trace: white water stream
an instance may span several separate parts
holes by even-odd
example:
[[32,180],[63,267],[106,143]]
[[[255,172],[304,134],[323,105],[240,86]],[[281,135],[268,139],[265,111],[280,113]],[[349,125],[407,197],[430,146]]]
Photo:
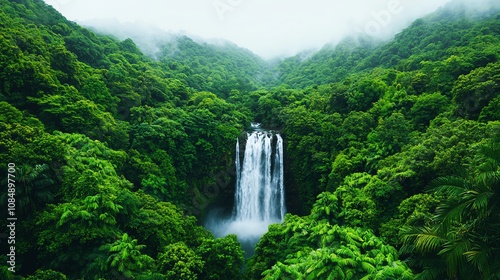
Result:
[[208,218],[205,224],[215,235],[220,237],[229,234],[236,234],[241,243],[249,243],[252,248],[260,238],[267,231],[269,224],[282,222],[285,214],[285,197],[283,163],[283,138],[279,135],[257,129],[249,134],[248,132],[243,157],[240,154],[240,144],[238,139],[236,145],[236,188],[234,206],[231,218],[219,218],[216,213]]
[[[240,163],[239,146],[239,141],[237,141],[236,154],[236,168],[237,178],[235,199],[234,220],[236,221],[263,222],[268,224],[282,221],[285,213],[283,174],[283,140],[279,134],[274,135],[263,132],[255,132],[248,135],[242,164]],[[275,148],[272,148],[273,137],[276,137]]]

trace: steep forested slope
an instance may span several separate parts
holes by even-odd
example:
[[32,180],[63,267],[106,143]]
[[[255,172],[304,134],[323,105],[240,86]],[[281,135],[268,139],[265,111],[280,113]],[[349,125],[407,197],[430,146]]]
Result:
[[[217,179],[213,174],[226,169],[230,162],[234,139],[251,120],[244,112],[209,92],[199,92],[189,87],[188,82],[179,77],[181,72],[165,69],[142,54],[131,40],[119,41],[95,34],[68,21],[41,1],[1,1],[0,65],[0,160],[5,167],[9,163],[16,166],[16,223],[15,266],[16,275],[29,275],[39,269],[59,272],[40,271],[34,279],[56,279],[61,271],[73,280],[82,277],[88,279],[124,277],[175,277],[191,266],[194,275],[207,275],[211,279],[222,279],[214,271],[230,279],[238,278],[242,261],[242,251],[234,236],[217,240],[185,213],[199,214],[204,206],[197,202],[204,187]],[[183,252],[184,268],[168,256]],[[11,277],[3,253],[2,280]],[[7,192],[3,192],[2,205],[7,210]],[[218,264],[223,257],[226,270]]]
[[[500,125],[500,10],[493,8],[481,13],[465,10],[458,1],[416,22],[385,44],[350,41],[327,47],[305,60],[299,56],[284,60],[274,69],[254,55],[229,44],[217,46],[182,37],[163,46],[161,59],[154,60],[142,54],[133,41],[98,35],[71,22],[39,0],[0,1],[0,162],[6,167],[15,165],[16,213],[15,274],[3,253],[2,279],[240,279],[416,279],[494,279],[500,277],[498,188]],[[235,236],[216,239],[190,215],[202,216],[208,203],[231,196],[234,140],[252,120],[280,130],[286,141],[286,181],[288,214],[282,224],[272,225],[257,246],[255,256],[244,265],[242,250]],[[1,197],[2,208],[7,209],[9,191]],[[5,174],[0,176],[5,187],[9,182]]]
[[[394,112],[405,118],[395,122],[404,132],[405,137],[381,144],[379,138],[372,138],[373,144],[389,150],[382,155],[374,154],[367,158],[379,159],[396,152],[417,135],[409,132],[424,132],[433,119],[442,113],[448,112],[447,119],[461,118],[477,120],[494,120],[494,99],[498,86],[497,62],[499,55],[499,35],[498,15],[485,15],[479,19],[460,16],[463,12],[452,5],[452,10],[443,10],[424,19],[418,20],[400,34],[392,41],[375,49],[358,47],[358,50],[365,50],[366,55],[347,63],[352,66],[348,76],[336,82],[319,82],[315,85],[309,78],[310,71],[304,71],[303,66],[335,76],[336,68],[333,72],[325,69],[321,59],[330,49],[326,48],[297,67],[296,79],[314,84],[302,90],[290,90],[291,86],[281,86],[261,95],[266,96],[258,100],[259,113],[270,106],[276,112],[268,122],[277,123],[291,132],[287,140],[292,140],[294,134],[301,135],[297,141],[305,141],[301,136],[318,134],[323,140],[315,142],[317,146],[309,157],[314,162],[313,155],[323,154],[337,156],[338,151],[355,148],[354,141],[366,146],[369,132],[376,128],[381,119],[388,117]],[[305,179],[328,169],[332,159],[324,158],[292,172],[297,175],[306,172],[303,182],[317,182],[319,174],[314,176],[315,180]],[[328,55],[334,58],[340,57],[349,58],[338,54],[345,46],[338,46],[336,51]],[[297,157],[305,152],[292,147],[289,154]],[[316,173],[309,167],[317,165],[320,171]],[[295,127],[299,124],[308,128],[303,131]],[[334,174],[341,178],[349,173]],[[311,145],[305,144],[300,146],[309,149]],[[303,189],[312,190],[314,186],[308,186]],[[378,134],[387,136],[382,130]],[[322,128],[328,122],[329,128]],[[284,94],[286,87],[290,92]]]
[[208,90],[216,93],[221,97],[226,98],[230,97],[232,91],[248,92],[257,89],[268,82],[271,77],[270,66],[263,60],[249,51],[238,47],[229,42],[210,43],[202,42],[197,42],[190,38],[185,36],[179,36],[162,46],[157,56],[161,63],[175,69],[180,63],[189,67],[182,73],[186,74],[186,80],[191,87],[200,90]]
[[[271,228],[257,246],[257,253],[250,262],[249,272],[254,277],[262,273],[269,279],[304,278],[357,278],[379,269],[363,250],[380,243],[359,235],[373,233],[399,249],[416,275],[410,277],[401,267],[378,279],[397,279],[419,277],[423,279],[493,279],[499,277],[498,220],[497,208],[499,159],[498,154],[499,133],[498,104],[500,85],[500,18],[499,9],[492,8],[486,13],[470,13],[456,1],[436,13],[416,21],[393,40],[380,46],[341,45],[333,49],[326,48],[305,61],[292,58],[282,63],[283,82],[290,84],[262,94],[257,108],[271,108],[275,113],[270,121],[283,127],[287,141],[288,192],[291,212],[311,215],[302,218],[292,215],[287,216],[284,224]],[[353,232],[342,234],[336,226]],[[380,249],[383,255],[389,251]]]
[[[497,1],[484,0],[478,3],[454,1],[430,15],[417,20],[392,40],[383,44],[378,43],[372,38],[363,37],[349,38],[335,46],[327,46],[307,59],[301,59],[301,55],[289,58],[281,62],[278,68],[279,76],[276,83],[287,84],[293,87],[305,88],[309,86],[341,81],[351,74],[368,70],[376,67],[393,68],[405,71],[414,70],[421,67],[420,62],[425,61],[443,60],[453,54],[460,55],[467,51],[468,56],[473,60],[473,67],[490,62],[494,55],[489,47],[491,43],[486,36],[486,40],[473,42],[479,34],[495,36],[497,29],[490,27],[486,27],[480,18],[489,17],[494,20],[494,16],[500,7]],[[484,9],[488,5],[491,9]]]

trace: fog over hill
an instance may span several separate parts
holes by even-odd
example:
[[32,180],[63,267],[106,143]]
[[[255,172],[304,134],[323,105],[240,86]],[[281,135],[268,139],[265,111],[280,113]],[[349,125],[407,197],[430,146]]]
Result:
[[90,26],[104,31],[113,33],[120,37],[133,37],[141,47],[154,48],[155,40],[149,37],[165,32],[169,34],[188,34],[192,37],[208,39],[219,38],[233,42],[239,46],[248,49],[266,59],[291,56],[305,50],[318,49],[329,43],[337,43],[347,36],[356,35],[364,35],[386,40],[403,29],[416,19],[432,12],[451,0],[426,0],[422,1],[402,0],[355,0],[347,2],[320,0],[308,1],[266,1],[262,0],[250,1],[231,1],[223,0],[178,2],[170,0],[166,1],[125,1],[44,0],[48,4],[52,5],[66,17],[85,26]]

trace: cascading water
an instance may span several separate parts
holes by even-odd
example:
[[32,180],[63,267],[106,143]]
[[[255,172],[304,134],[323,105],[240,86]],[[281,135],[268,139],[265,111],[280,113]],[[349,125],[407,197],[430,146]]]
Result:
[[261,130],[259,126],[253,126],[254,131],[248,134],[242,158],[240,152],[240,140],[236,141],[236,157],[235,161],[236,171],[236,188],[234,206],[231,217],[225,218],[217,217],[217,213],[209,215],[205,224],[215,235],[220,237],[235,233],[249,255],[253,251],[253,247],[267,230],[269,224],[282,222],[285,214],[285,198],[283,162],[283,139],[279,134],[275,134]]
[[[283,219],[285,212],[283,174],[283,141],[279,134],[275,135],[276,139],[275,150],[271,149],[274,135],[263,132],[253,132],[252,134],[248,134],[243,161],[240,165],[239,144],[237,140],[236,157],[236,169],[237,177],[234,216],[234,221],[262,222],[269,224],[275,222],[279,222]],[[271,160],[274,154],[274,162]]]

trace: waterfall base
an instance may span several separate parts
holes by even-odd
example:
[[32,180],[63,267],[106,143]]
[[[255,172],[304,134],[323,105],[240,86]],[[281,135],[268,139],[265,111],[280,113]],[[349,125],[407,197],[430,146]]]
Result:
[[205,221],[204,226],[209,230],[217,237],[223,237],[229,234],[233,234],[237,235],[239,241],[242,245],[246,258],[250,257],[254,254],[255,246],[259,240],[268,230],[268,226],[273,223],[281,223],[279,219],[276,220],[264,221],[256,219],[250,220],[245,220],[224,216],[222,209],[214,209],[208,213]]

